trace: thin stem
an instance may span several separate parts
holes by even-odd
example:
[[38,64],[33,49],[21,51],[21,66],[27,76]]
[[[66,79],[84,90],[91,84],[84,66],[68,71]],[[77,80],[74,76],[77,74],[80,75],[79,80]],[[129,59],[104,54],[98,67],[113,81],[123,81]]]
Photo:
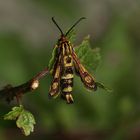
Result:
[[11,102],[14,98],[15,97],[18,99],[16,100],[20,100],[21,96],[26,93],[32,91],[33,91],[39,87],[39,80],[45,76],[49,71],[48,68],[46,68],[40,72],[31,79],[25,83],[18,86],[12,87],[14,86],[9,85],[5,86],[1,91],[0,89],[0,99],[4,99],[8,102]]

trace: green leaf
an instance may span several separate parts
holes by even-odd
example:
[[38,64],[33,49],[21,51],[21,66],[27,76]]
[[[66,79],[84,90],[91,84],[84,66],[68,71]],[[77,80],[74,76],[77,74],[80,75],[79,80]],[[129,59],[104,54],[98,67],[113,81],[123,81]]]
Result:
[[34,131],[34,126],[36,123],[34,117],[29,111],[25,110],[23,106],[21,105],[18,107],[13,107],[12,110],[13,111],[11,111],[4,116],[4,120],[16,120],[16,124],[18,128],[20,128],[25,136],[31,135],[29,134]]
[[11,111],[5,115],[4,116],[4,120],[16,120],[19,115],[20,115],[23,110],[23,106],[21,105],[18,107],[13,107],[12,110],[13,111]]
[[16,122],[17,126],[17,127],[21,129],[25,135],[26,136],[30,135],[30,133],[34,131],[34,126],[36,123],[34,117],[29,111],[23,110],[18,118]]
[[88,36],[84,38],[84,39],[80,45],[76,47],[75,48],[76,53],[79,58],[81,62],[87,69],[91,71],[95,71],[97,68],[99,64],[101,59],[100,50],[101,49],[97,48],[92,49],[89,41],[90,37],[89,34]]
[[51,72],[52,69],[54,64],[57,51],[57,46],[55,46],[53,50],[51,59],[50,59],[48,67]]
[[107,91],[108,92],[113,92],[113,90],[106,86],[102,83],[100,82],[96,82],[97,87],[101,88]]

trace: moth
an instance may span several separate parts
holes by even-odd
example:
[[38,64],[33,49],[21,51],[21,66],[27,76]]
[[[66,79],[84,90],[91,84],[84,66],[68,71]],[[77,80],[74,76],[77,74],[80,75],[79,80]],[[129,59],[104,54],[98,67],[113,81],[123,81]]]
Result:
[[52,20],[59,30],[61,34],[60,38],[54,48],[55,49],[54,64],[53,63],[51,74],[52,72],[53,79],[50,87],[49,94],[50,97],[56,97],[59,95],[69,104],[73,103],[74,101],[72,94],[73,87],[73,83],[74,73],[76,73],[81,79],[81,80],[87,89],[94,90],[98,89],[97,88],[95,80],[95,78],[91,76],[84,66],[81,63],[74,50],[74,48],[70,41],[69,41],[67,37],[72,30],[81,20],[86,19],[83,17],[81,18],[73,24],[69,30],[64,34],[64,33],[59,26],[55,20],[53,16],[52,19]]

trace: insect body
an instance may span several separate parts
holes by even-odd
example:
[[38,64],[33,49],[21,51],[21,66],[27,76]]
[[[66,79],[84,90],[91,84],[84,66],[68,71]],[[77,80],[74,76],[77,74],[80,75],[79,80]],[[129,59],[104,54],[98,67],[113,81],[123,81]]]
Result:
[[62,98],[66,100],[68,104],[69,103],[73,103],[74,99],[73,101],[72,93],[73,85],[74,72],[76,71],[77,73],[81,78],[81,80],[88,89],[92,90],[96,90],[96,87],[95,80],[88,72],[80,62],[70,42],[69,40],[68,42],[67,36],[72,29],[84,18],[80,18],[68,31],[66,34],[63,33],[61,29],[53,18],[52,19],[53,21],[60,31],[61,32],[61,36],[57,44],[54,49],[56,49],[55,60],[52,70],[53,79],[50,88],[49,95],[52,97],[56,97],[60,94]]

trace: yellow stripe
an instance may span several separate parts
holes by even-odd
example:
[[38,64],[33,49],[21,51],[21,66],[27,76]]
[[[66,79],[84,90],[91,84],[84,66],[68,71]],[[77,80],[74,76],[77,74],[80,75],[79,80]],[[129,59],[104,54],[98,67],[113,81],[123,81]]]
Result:
[[68,55],[70,53],[69,48],[69,46],[67,44],[66,51]]
[[63,43],[62,46],[63,55],[65,55],[65,48]]
[[72,55],[72,46],[70,44],[70,52]]
[[72,87],[71,86],[67,86],[69,87],[63,89],[62,91],[65,92],[71,92],[72,91]]
[[68,74],[66,75],[61,77],[61,79],[70,79],[74,77],[74,75],[72,74]]
[[60,66],[58,66],[55,73],[54,78],[59,78],[60,74]]
[[69,67],[73,66],[73,63],[65,63],[64,65],[65,67]]
[[79,64],[80,69],[84,72],[88,72],[87,71],[83,65],[81,64]]

